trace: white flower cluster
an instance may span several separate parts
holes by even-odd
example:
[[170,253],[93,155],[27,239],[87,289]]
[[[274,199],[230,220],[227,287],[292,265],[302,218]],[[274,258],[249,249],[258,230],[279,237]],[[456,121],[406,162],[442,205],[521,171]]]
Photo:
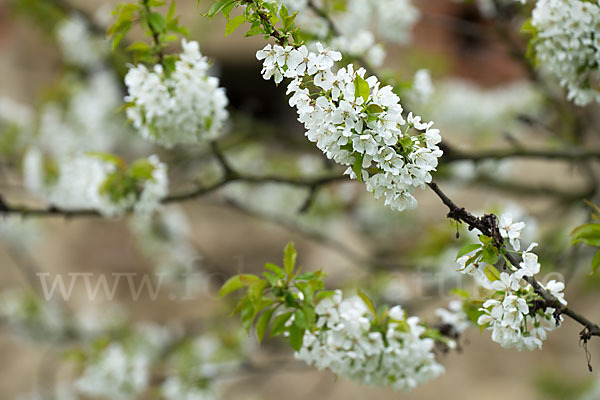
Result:
[[145,390],[149,382],[149,368],[150,360],[141,350],[129,354],[119,342],[110,345],[99,354],[95,362],[87,365],[81,376],[75,383],[77,390],[86,396],[103,397],[124,400],[134,398]]
[[600,90],[598,66],[600,62],[600,39],[598,35],[598,26],[600,26],[600,7],[596,1],[564,0],[538,0],[532,14],[532,25],[536,28],[537,34],[533,39],[537,58],[542,66],[568,91],[567,98],[573,101],[578,105],[585,105],[595,101],[600,103]]
[[33,110],[28,105],[22,104],[8,97],[0,97],[0,126],[5,125],[13,125],[21,129],[30,129],[33,122]]
[[103,63],[105,56],[109,53],[110,49],[109,41],[103,38],[99,35],[95,35],[91,32],[87,23],[80,15],[73,15],[59,23],[56,33],[57,40],[64,58],[68,63],[85,68],[92,68],[97,67]]
[[121,103],[120,92],[117,80],[113,72],[101,69],[92,71],[84,81],[73,75],[67,74],[61,84],[64,91],[69,93],[70,97],[64,101],[55,101],[44,104],[39,116],[39,124],[34,124],[32,112],[25,107],[0,98],[0,119],[16,125],[19,130],[18,145],[25,147],[33,145],[55,157],[87,151],[111,151],[119,143],[123,143],[131,132],[123,128],[124,119],[119,116],[116,111]]
[[419,105],[425,104],[430,101],[431,97],[435,90],[432,81],[431,76],[429,71],[425,69],[421,69],[416,71],[414,78],[412,87],[409,93],[410,102]]
[[0,296],[0,321],[7,325],[17,334],[21,337],[27,337],[34,340],[51,340],[61,337],[65,331],[65,318],[59,307],[54,303],[46,301],[42,301],[33,294],[14,289],[10,289],[2,292]]
[[343,34],[347,35],[358,32],[356,30],[366,29],[371,25],[376,27],[378,35],[385,39],[395,43],[405,44],[410,40],[412,27],[418,22],[421,14],[418,9],[413,5],[411,0],[348,0],[343,13],[339,14],[334,14],[334,18]]
[[206,334],[198,337],[175,353],[171,358],[170,362],[175,369],[174,374],[167,379],[161,386],[161,392],[166,400],[211,400],[221,398],[219,381],[215,378],[223,374],[229,374],[238,369],[242,362],[242,358],[246,351],[245,345],[249,342],[247,337],[240,332],[226,339],[212,334]]
[[434,342],[431,338],[422,338],[425,328],[420,325],[417,316],[406,319],[403,310],[397,305],[389,311],[390,321],[384,332],[372,330],[373,315],[359,296],[342,300],[342,293],[338,290],[335,294],[320,301],[315,308],[318,330],[314,332],[305,332],[302,348],[296,353],[296,357],[320,369],[328,368],[337,374],[366,384],[378,386],[389,386],[394,389],[407,391],[444,373],[444,368],[436,362],[433,352]]
[[[93,153],[89,153],[71,156],[66,156],[60,159],[57,164],[50,167],[52,173],[48,174],[48,162],[40,151],[33,149],[27,153],[24,161],[25,183],[29,190],[46,198],[52,205],[67,209],[94,209],[106,216],[115,216],[120,215],[132,208],[138,213],[145,215],[149,214],[159,206],[160,200],[168,194],[168,185],[167,168],[165,164],[161,163],[155,155],[149,157],[145,160],[151,177],[133,177],[142,188],[131,187],[118,198],[112,197],[106,187],[107,182],[116,174],[120,173],[119,168],[114,161]],[[126,179],[121,177],[116,179]]]
[[466,140],[467,134],[469,141],[478,141],[487,140],[498,137],[498,127],[504,130],[518,131],[517,116],[522,115],[527,115],[535,117],[541,113],[543,98],[529,82],[516,82],[493,88],[483,88],[467,80],[453,79],[437,84],[429,102],[423,107],[418,103],[414,107],[430,118],[436,121],[436,125],[448,134],[462,135],[461,140]]
[[[395,43],[404,44],[410,41],[412,28],[419,21],[420,13],[410,0],[347,0],[338,7],[329,15],[337,29],[340,36],[336,36],[328,43],[348,55],[356,57],[364,57],[373,67],[382,65],[386,55],[383,45],[377,43],[375,33],[381,38]],[[299,11],[297,21],[304,31],[321,41],[327,41],[334,32],[330,32],[328,22],[309,8],[307,0],[277,0],[278,4],[283,4],[292,12]]]
[[410,41],[412,27],[419,21],[421,14],[417,8],[413,5],[411,0],[376,0],[372,2],[374,8],[374,12],[377,18],[377,24],[378,34],[385,39],[392,42],[404,44]]
[[182,43],[183,51],[176,62],[174,70],[168,75],[162,65],[158,64],[151,70],[142,64],[131,66],[125,78],[128,94],[124,99],[128,103],[127,116],[145,139],[166,147],[172,147],[177,144],[193,144],[202,141],[214,140],[222,134],[225,121],[228,115],[226,108],[228,101],[224,89],[219,87],[219,79],[208,75],[209,65],[206,58],[201,55],[198,43],[194,41],[188,42],[184,39]]
[[350,56],[357,57],[364,57],[369,64],[375,67],[381,66],[385,60],[386,54],[385,50],[382,44],[376,42],[375,34],[368,30],[361,30],[339,36],[334,38],[331,42],[332,47],[336,48]]
[[[481,249],[479,248],[457,259],[461,273],[473,275],[477,283],[484,288],[495,293],[479,308],[483,313],[478,320],[478,324],[486,327],[492,331],[492,340],[498,343],[505,348],[527,349],[531,350],[542,347],[542,342],[547,336],[546,332],[556,329],[563,317],[553,315],[556,309],[549,307],[538,309],[533,302],[529,301],[532,297],[536,297],[533,287],[522,278],[533,277],[541,270],[537,255],[531,251],[538,243],[532,243],[526,250],[521,253],[522,259],[518,267],[507,264],[505,270],[495,277],[490,272],[493,267],[479,261],[475,254]],[[500,219],[500,231],[503,238],[508,239],[515,251],[520,250],[519,238],[522,230],[526,225],[521,222],[513,222],[511,215],[502,215]],[[562,304],[566,305],[563,292],[564,284],[551,279],[545,286],[546,291],[558,299]]]
[[[299,119],[304,125],[308,139],[313,142],[331,159],[348,167],[347,174],[366,183],[368,190],[378,198],[384,195],[386,204],[397,211],[416,207],[417,203],[411,192],[417,187],[422,187],[431,180],[431,172],[435,170],[442,152],[437,145],[441,140],[439,130],[432,128],[432,122],[422,123],[420,117],[410,114],[405,121],[399,99],[390,86],[381,87],[376,77],[365,78],[364,68],[355,71],[352,64],[333,72],[334,62],[341,60],[341,53],[317,45],[318,53],[310,52],[304,45],[297,49],[269,45],[257,52],[257,59],[263,60],[263,76],[266,80],[273,77],[276,83],[280,83],[284,76],[291,79],[287,92],[292,95],[288,103],[297,108]],[[311,83],[321,91],[312,95],[307,87]]]
[[150,374],[153,363],[160,359],[161,354],[176,338],[168,328],[150,323],[140,323],[120,341],[113,341],[103,348],[93,348],[86,357],[83,370],[73,385],[79,393],[88,397],[97,397],[124,400],[138,398],[148,387],[150,383]]

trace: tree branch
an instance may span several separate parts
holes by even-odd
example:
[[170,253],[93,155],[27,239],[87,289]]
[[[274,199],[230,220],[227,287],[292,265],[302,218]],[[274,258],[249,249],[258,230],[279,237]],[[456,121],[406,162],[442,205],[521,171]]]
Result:
[[[344,175],[336,174],[313,178],[299,178],[270,175],[260,176],[242,175],[232,170],[228,176],[226,173],[222,179],[210,185],[167,196],[161,200],[161,204],[168,204],[182,202],[192,200],[202,196],[210,194],[227,185],[234,182],[243,182],[256,184],[273,183],[279,183],[294,186],[312,188],[347,179]],[[2,201],[0,208],[0,215],[21,215],[25,217],[62,217],[66,218],[77,217],[98,217],[103,216],[97,210],[89,209],[64,209],[59,207],[53,206],[42,208],[31,208],[26,206],[16,205],[11,205]]]
[[475,153],[471,152],[463,152],[443,143],[441,147],[444,152],[441,160],[445,162],[450,162],[468,160],[476,162],[486,160],[499,160],[513,158],[532,158],[537,159],[577,161],[591,159],[600,159],[600,149],[588,149],[576,147],[555,150],[551,149],[533,149],[519,148],[496,150],[486,150]]
[[[430,182],[429,186],[448,208],[449,210],[447,217],[467,224],[469,230],[477,229],[483,234],[492,238],[497,248],[501,249],[504,245],[503,239],[498,229],[496,216],[492,214],[486,214],[481,217],[476,217],[462,207],[457,206],[439,187],[436,183]],[[581,340],[587,340],[591,336],[600,336],[600,326],[592,322],[580,314],[559,302],[556,298],[546,291],[540,283],[532,277],[523,277],[527,282],[531,284],[537,294],[543,298],[546,306],[554,308],[561,314],[566,315],[583,326],[584,330],[580,334]],[[513,266],[518,266],[521,260],[514,254],[508,253],[507,257]]]

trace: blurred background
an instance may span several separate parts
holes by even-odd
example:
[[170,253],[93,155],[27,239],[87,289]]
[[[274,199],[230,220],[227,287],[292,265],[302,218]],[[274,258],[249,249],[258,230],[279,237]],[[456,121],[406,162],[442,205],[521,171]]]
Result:
[[[579,341],[580,326],[568,320],[544,342],[542,351],[505,350],[490,340],[490,333],[473,326],[459,339],[460,350],[439,355],[447,373],[407,394],[363,386],[296,362],[288,345],[279,339],[268,340],[259,348],[254,337],[246,337],[232,313],[233,299],[217,300],[218,289],[227,277],[239,272],[261,272],[264,262],[280,262],[285,244],[293,240],[305,269],[324,269],[329,287],[363,288],[380,303],[400,304],[424,320],[433,319],[436,308],[447,305],[453,288],[471,289],[471,283],[456,273],[455,254],[474,234],[446,219],[446,209],[430,190],[416,192],[419,208],[401,213],[392,212],[355,182],[342,180],[313,189],[274,183],[235,183],[208,195],[165,207],[164,213],[149,225],[127,218],[9,216],[0,218],[0,255],[2,300],[0,346],[0,399],[94,398],[93,393],[68,389],[108,342],[154,350],[156,359],[166,361],[150,378],[150,387],[141,395],[124,398],[158,398],[156,390],[176,369],[188,372],[202,364],[222,399],[359,399],[371,396],[378,399],[527,399],[600,399],[600,347],[594,339],[587,345],[595,372],[589,373],[586,351]],[[492,157],[475,161],[471,155],[527,148],[598,148],[596,106],[576,107],[566,102],[560,88],[544,81],[523,62],[527,41],[519,32],[528,11],[504,2],[417,1],[420,16],[404,43],[385,42],[386,59],[376,69],[391,82],[406,89],[401,98],[441,130],[446,153],[434,178],[457,203],[474,212],[509,212],[529,225],[521,242],[538,241],[543,277],[566,280],[568,304],[592,320],[600,321],[598,277],[590,274],[591,247],[570,246],[569,231],[590,219],[591,210],[583,200],[598,201],[598,158]],[[73,128],[70,99],[82,92],[93,98],[113,89],[118,104],[124,95],[122,78],[130,61],[122,50],[107,56],[110,79],[102,81],[97,72],[74,67],[65,48],[84,38],[76,33],[74,43],[64,44],[57,33],[68,18],[79,18],[99,42],[109,43],[101,31],[112,23],[110,12],[117,2],[96,0],[0,0],[0,167],[1,198],[35,207],[45,205],[25,190],[21,168],[23,155],[15,141],[15,130],[38,132],[54,123],[55,135]],[[212,5],[210,1],[179,0],[177,11],[204,55],[213,61],[211,73],[218,77],[229,98],[230,117],[221,148],[235,170],[267,174],[314,177],[337,171],[304,136],[293,109],[288,107],[284,89],[262,79],[255,52],[265,45],[262,37],[245,38],[242,29],[225,38],[225,21],[219,16],[212,22],[200,15]],[[117,135],[115,149],[126,156],[156,153],[169,164],[170,190],[174,193],[219,177],[219,166],[205,147],[177,147],[168,151],[151,146],[134,133],[115,103],[110,123],[94,126],[98,135]],[[42,281],[50,286],[57,275],[67,284],[77,275],[68,301],[56,296],[45,302]],[[100,289],[94,299],[88,295],[103,274],[110,286],[119,275],[121,280],[112,294]],[[430,93],[418,93],[415,73],[425,68],[432,81]],[[165,278],[155,296],[148,289],[133,297],[131,288],[157,284],[158,273]],[[168,351],[173,342],[189,344],[176,352]],[[98,105],[80,103],[90,114]],[[58,121],[52,119],[51,107],[59,108]],[[142,37],[135,29],[129,36]],[[180,51],[176,43],[168,51]]]

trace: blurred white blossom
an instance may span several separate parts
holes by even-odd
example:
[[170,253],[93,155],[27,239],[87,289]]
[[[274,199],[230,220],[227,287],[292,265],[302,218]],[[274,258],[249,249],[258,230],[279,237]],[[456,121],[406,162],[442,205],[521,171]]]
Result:
[[224,89],[219,87],[219,79],[208,75],[209,65],[207,59],[201,55],[198,43],[194,41],[188,42],[184,39],[182,43],[183,50],[175,64],[175,70],[167,75],[162,65],[156,64],[151,71],[144,65],[131,66],[125,78],[128,94],[124,99],[128,103],[127,115],[143,138],[169,148],[177,144],[193,144],[203,141],[210,141],[216,139],[223,134],[224,124],[228,116],[226,109],[228,102]]

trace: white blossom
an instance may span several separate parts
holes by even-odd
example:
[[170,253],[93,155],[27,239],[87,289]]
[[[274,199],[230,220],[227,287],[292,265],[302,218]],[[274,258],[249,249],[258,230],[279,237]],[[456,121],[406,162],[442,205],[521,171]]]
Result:
[[[483,312],[477,321],[480,326],[486,327],[492,331],[492,340],[507,348],[526,349],[531,350],[542,347],[542,341],[546,339],[546,331],[555,330],[562,317],[554,315],[555,308],[549,307],[538,307],[531,301],[532,297],[538,296],[532,286],[525,278],[533,278],[540,270],[538,256],[532,251],[538,244],[533,242],[526,250],[521,253],[522,260],[518,266],[507,264],[505,269],[497,275],[492,272],[497,268],[476,258],[482,247],[477,248],[456,260],[462,272],[473,276],[478,285],[489,291],[490,295],[479,310]],[[519,238],[521,230],[525,228],[525,223],[515,223],[510,215],[506,214],[501,217],[499,226],[502,236],[512,241],[515,249],[520,248],[518,243],[513,242]],[[546,285],[545,289],[563,304],[567,304],[563,294],[564,284],[553,280]]]
[[430,73],[427,69],[421,69],[416,71],[413,82],[413,85],[410,94],[411,101],[417,104],[423,104],[427,103],[430,99],[434,92],[434,89]]
[[[422,123],[420,117],[409,114],[407,122],[402,116],[403,110],[398,97],[389,86],[382,87],[376,77],[366,77],[364,68],[355,71],[352,64],[335,71],[330,68],[334,62],[341,59],[341,54],[317,44],[318,53],[310,52],[306,46],[295,49],[269,45],[257,53],[257,58],[263,60],[263,71],[269,71],[268,76],[280,76],[273,71],[279,71],[279,75],[293,78],[288,86],[290,105],[296,107],[300,121],[304,124],[306,135],[329,158],[348,167],[346,173],[352,178],[364,181],[368,190],[377,198],[385,197],[385,204],[396,210],[402,210],[416,207],[416,200],[412,194],[415,187],[422,187],[431,180],[431,172],[435,170],[442,152],[437,145],[441,140],[438,129],[432,129],[432,122]],[[305,76],[314,76],[314,83],[324,91],[317,97],[312,98],[304,83]],[[357,81],[363,82],[360,87],[361,93],[357,93]]]
[[504,214],[500,216],[499,228],[500,232],[503,238],[508,239],[511,245],[515,251],[520,250],[520,243],[519,239],[521,235],[521,231],[525,226],[525,222],[514,222],[511,214]]
[[[452,79],[437,83],[429,102],[418,109],[429,118],[435,120],[440,129],[462,136],[461,139],[476,143],[492,136],[497,137],[499,126],[503,130],[509,130],[520,134],[523,130],[516,117],[523,114],[530,115],[535,117],[541,113],[543,102],[543,95],[529,82],[519,81],[492,88],[483,88],[467,80]],[[495,163],[492,170],[496,173],[498,163]]]
[[82,374],[75,382],[75,386],[79,392],[87,396],[104,397],[115,399],[129,399],[138,396],[148,387],[150,377],[149,370],[151,359],[142,351],[133,351],[129,352],[119,343],[113,343],[101,352],[96,360],[86,366]]
[[562,86],[567,89],[567,98],[578,105],[585,105],[594,102],[600,102],[600,87],[597,82],[599,77],[597,65],[600,61],[600,44],[598,36],[598,26],[600,22],[600,6],[595,2],[572,0],[538,0],[535,5],[532,15],[531,25],[537,30],[535,36],[532,40],[536,56],[542,68]]
[[567,305],[567,303],[565,299],[564,300],[564,295],[563,291],[565,287],[564,283],[553,280],[551,280],[545,285],[545,289],[553,296],[560,301],[563,305]]
[[167,75],[162,65],[157,64],[150,70],[144,65],[131,66],[125,78],[128,94],[124,100],[128,103],[127,115],[141,135],[147,140],[169,148],[177,144],[193,144],[218,138],[223,132],[224,124],[228,115],[226,108],[228,101],[224,89],[219,87],[219,79],[208,75],[209,65],[206,58],[200,54],[198,42],[188,42],[184,39],[182,43],[183,51],[176,62],[174,71]]
[[385,332],[371,330],[374,316],[359,296],[343,299],[340,290],[333,295],[320,301],[316,308],[318,331],[305,331],[302,348],[296,353],[296,357],[320,369],[328,368],[337,374],[366,384],[378,386],[389,386],[397,390],[407,391],[440,375],[444,370],[442,366],[436,362],[433,352],[434,342],[429,338],[422,338],[425,328],[420,325],[417,317],[405,318],[405,313],[398,305],[390,309],[389,314],[391,319]]
[[149,177],[139,176],[133,178],[139,182],[141,187],[127,187],[125,193],[116,193],[117,197],[112,196],[106,185],[113,176],[117,175],[116,179],[124,179],[121,175],[122,171],[115,161],[95,153],[80,154],[63,157],[53,162],[51,168],[47,166],[42,153],[33,147],[27,154],[24,161],[25,182],[29,190],[46,198],[52,205],[67,209],[89,209],[96,210],[107,216],[115,216],[120,215],[132,208],[136,213],[147,215],[154,211],[160,204],[160,200],[168,194],[168,181],[166,165],[160,162],[157,156],[153,155],[144,160],[144,168],[149,173]]
[[34,294],[15,289],[10,289],[3,291],[0,295],[0,321],[6,324],[10,327],[21,337],[25,337],[36,340],[47,340],[60,338],[64,333],[66,328],[65,317],[56,303],[48,301],[43,301]]
[[85,20],[80,15],[73,15],[59,23],[56,31],[56,35],[62,54],[67,62],[77,66],[92,69],[103,63],[103,59],[110,52],[110,46],[108,40],[93,34]]
[[401,44],[405,44],[410,41],[412,28],[417,23],[420,18],[421,14],[411,0],[349,0],[346,5],[345,10],[341,13],[333,15],[334,18],[341,30],[343,35],[347,35],[352,36],[356,31],[358,27],[366,27],[373,26],[376,30],[379,36],[388,41]]

